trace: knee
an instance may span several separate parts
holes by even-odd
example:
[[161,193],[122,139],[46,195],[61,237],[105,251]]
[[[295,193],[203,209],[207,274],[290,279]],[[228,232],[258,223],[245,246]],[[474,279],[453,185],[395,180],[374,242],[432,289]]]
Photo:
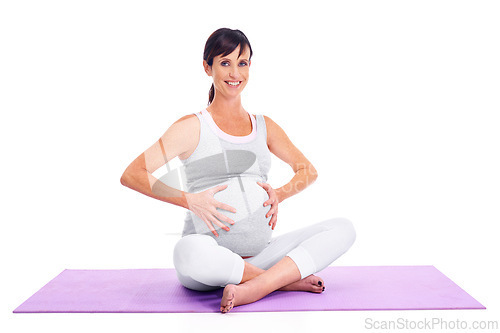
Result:
[[350,220],[343,218],[339,218],[338,222],[340,225],[342,229],[346,239],[349,245],[349,248],[353,244],[356,238],[356,231],[353,224]]
[[354,242],[356,238],[356,232],[353,223],[349,220],[345,218],[335,218],[322,222],[330,229],[334,229],[336,234],[340,234],[345,239],[346,245],[347,243],[349,248]]
[[177,271],[183,274],[187,274],[190,267],[195,267],[199,266],[199,262],[206,254],[206,250],[207,246],[217,245],[216,241],[211,237],[207,235],[191,234],[181,238],[174,247],[173,256],[174,265]]

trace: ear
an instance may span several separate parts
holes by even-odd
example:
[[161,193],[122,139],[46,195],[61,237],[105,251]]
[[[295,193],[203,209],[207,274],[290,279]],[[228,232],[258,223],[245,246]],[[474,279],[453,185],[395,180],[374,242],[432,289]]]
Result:
[[248,65],[250,68],[251,64],[251,60],[249,60],[249,65]]
[[212,72],[211,68],[205,60],[203,60],[203,65],[204,69],[208,76],[212,76]]

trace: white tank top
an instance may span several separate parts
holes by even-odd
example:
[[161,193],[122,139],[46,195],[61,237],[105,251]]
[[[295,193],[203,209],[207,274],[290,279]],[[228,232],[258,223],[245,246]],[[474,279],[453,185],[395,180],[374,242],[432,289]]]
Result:
[[183,236],[196,233],[210,235],[221,245],[242,256],[252,256],[257,254],[270,242],[272,230],[268,224],[270,219],[265,217],[271,206],[263,207],[263,203],[268,199],[267,192],[255,181],[266,182],[268,172],[271,166],[271,156],[267,144],[267,131],[263,115],[257,115],[255,119],[251,114],[252,126],[252,132],[246,136],[233,136],[224,132],[218,127],[206,109],[196,114],[200,122],[200,139],[194,152],[186,159],[181,161],[184,167],[186,190],[190,193],[196,193],[223,184],[229,184],[226,189],[218,192],[214,195],[215,199],[236,208],[237,214],[221,209],[217,209],[223,214],[235,221],[234,225],[227,224],[231,231],[226,231],[214,225],[219,237],[214,236],[203,221],[189,210],[186,214]]

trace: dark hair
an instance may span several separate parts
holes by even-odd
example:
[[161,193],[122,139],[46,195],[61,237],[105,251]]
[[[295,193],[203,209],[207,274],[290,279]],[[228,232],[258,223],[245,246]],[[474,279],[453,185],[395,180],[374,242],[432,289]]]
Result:
[[[219,55],[225,56],[231,53],[240,45],[239,57],[243,53],[247,46],[250,51],[249,61],[251,59],[253,52],[250,43],[244,33],[237,29],[221,28],[212,33],[207,40],[204,51],[203,58],[208,64],[209,66],[213,66],[213,58]],[[209,99],[208,106],[213,101],[215,94],[214,86],[212,83],[209,93]]]

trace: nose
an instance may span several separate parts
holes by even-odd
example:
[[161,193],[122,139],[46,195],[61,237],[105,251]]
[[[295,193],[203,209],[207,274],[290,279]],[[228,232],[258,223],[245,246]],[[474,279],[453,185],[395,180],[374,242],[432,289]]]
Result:
[[229,72],[229,76],[235,79],[239,79],[240,74],[239,73],[239,67],[236,65],[232,65]]

